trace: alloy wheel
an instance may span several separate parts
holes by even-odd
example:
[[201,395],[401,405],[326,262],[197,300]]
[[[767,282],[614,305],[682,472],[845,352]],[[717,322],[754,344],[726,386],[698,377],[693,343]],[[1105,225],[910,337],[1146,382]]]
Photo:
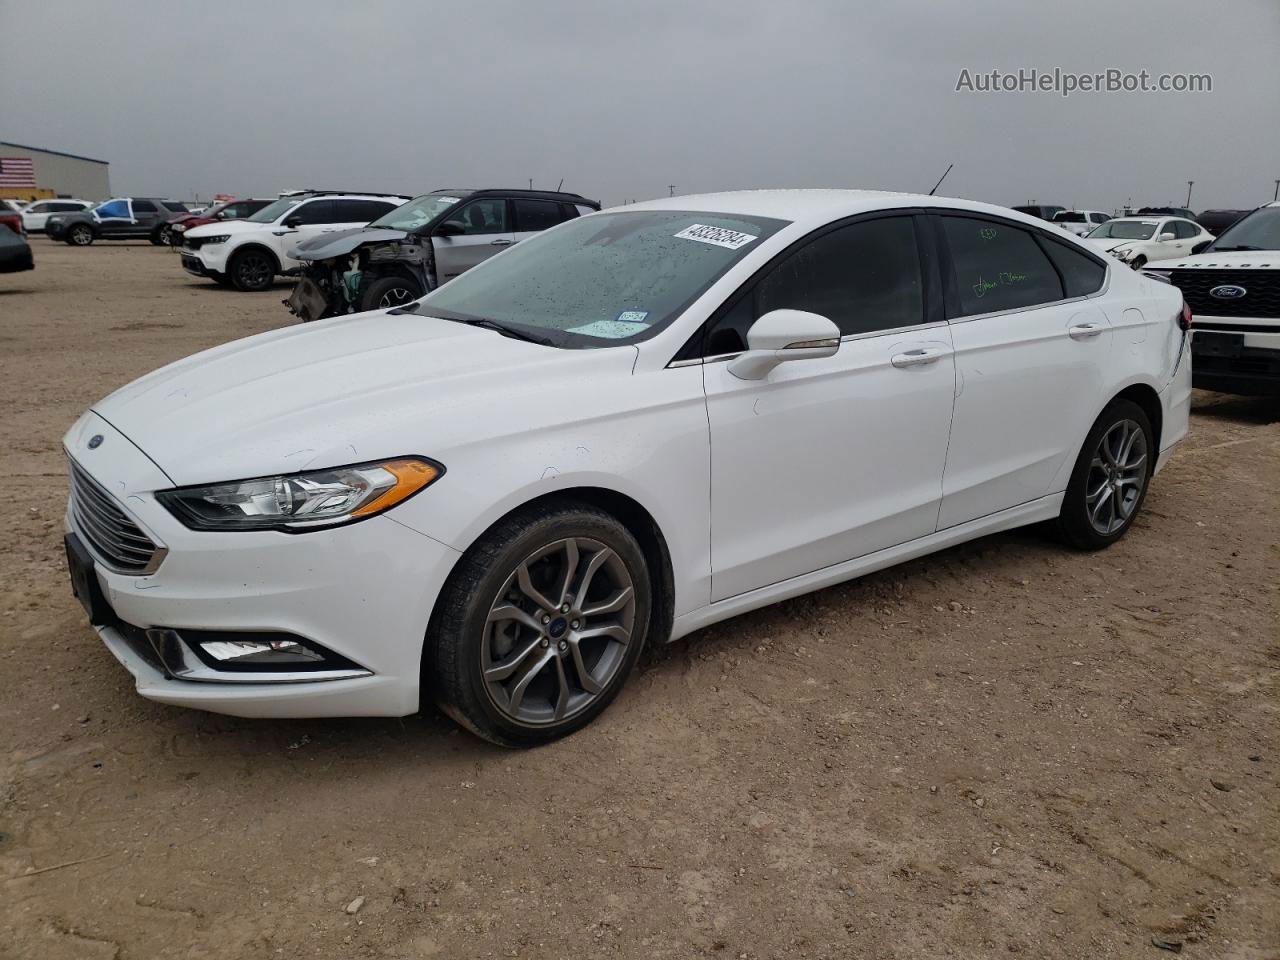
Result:
[[86,227],[80,226],[72,229],[71,234],[72,242],[76,245],[88,245],[92,243],[92,232]]
[[266,255],[255,251],[248,251],[240,255],[240,259],[237,265],[237,278],[244,286],[254,290],[264,288],[269,284],[274,272],[272,265]]
[[1148,475],[1147,465],[1148,449],[1146,433],[1136,421],[1126,419],[1115,422],[1102,436],[1093,457],[1085,487],[1087,512],[1091,526],[1097,533],[1107,536],[1114,534],[1130,521],[1141,499]]
[[378,303],[378,308],[392,308],[406,304],[416,299],[417,295],[406,287],[397,286],[390,289],[383,294]]
[[487,615],[481,647],[481,667],[485,690],[495,707],[513,722],[528,726],[555,724],[581,713],[608,689],[625,661],[635,622],[635,586],[625,563],[612,548],[589,537],[572,537],[549,544],[530,554],[510,572]]

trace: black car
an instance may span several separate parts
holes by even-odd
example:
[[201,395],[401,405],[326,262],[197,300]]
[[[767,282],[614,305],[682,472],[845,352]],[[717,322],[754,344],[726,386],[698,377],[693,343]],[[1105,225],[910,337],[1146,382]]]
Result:
[[63,213],[51,215],[46,222],[45,232],[52,240],[62,240],[71,245],[88,246],[98,239],[109,240],[147,239],[157,245],[164,245],[163,233],[172,217],[189,212],[184,203],[160,198],[113,198],[89,210],[78,213]]
[[1219,236],[1222,232],[1250,211],[1238,209],[1216,209],[1203,211],[1194,220],[1215,237]]
[[31,249],[25,238],[13,230],[6,224],[0,224],[0,273],[18,272],[33,269],[34,265]]
[[300,277],[286,305],[302,321],[405,304],[519,241],[558,224],[600,210],[599,203],[573,193],[508,189],[439,190],[414,198],[362,228],[330,233],[301,242],[289,255],[304,263],[293,272]]
[[1140,216],[1169,216],[1192,220],[1196,219],[1195,214],[1188,208],[1180,208],[1165,206],[1150,206],[1141,208],[1133,215]]

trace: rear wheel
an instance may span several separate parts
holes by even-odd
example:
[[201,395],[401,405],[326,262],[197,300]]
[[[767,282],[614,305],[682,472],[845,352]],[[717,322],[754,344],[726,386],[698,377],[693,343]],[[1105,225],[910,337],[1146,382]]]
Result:
[[1077,459],[1057,523],[1059,535],[1068,543],[1080,549],[1095,550],[1108,546],[1122,537],[1132,524],[1145,498],[1156,455],[1150,421],[1140,406],[1128,400],[1114,400],[1102,413],[1093,426]]
[[228,266],[227,274],[237,289],[248,292],[256,292],[268,289],[273,281],[276,271],[276,265],[270,253],[258,248],[248,248],[234,254]]
[[165,224],[160,227],[151,234],[149,238],[152,244],[159,246],[168,246],[172,244],[172,231],[169,225]]
[[463,556],[439,600],[423,656],[424,689],[433,689],[442,709],[476,734],[504,746],[530,746],[556,739],[582,727],[603,711],[619,692],[639,656],[648,627],[651,604],[650,573],[638,542],[616,518],[587,504],[569,502],[530,508],[500,522]]
[[71,245],[84,246],[91,245],[94,241],[94,234],[92,228],[84,224],[75,224],[68,231],[65,242]]
[[382,277],[369,284],[360,299],[360,307],[361,311],[392,308],[406,304],[420,298],[423,294],[420,284],[415,280],[398,276]]

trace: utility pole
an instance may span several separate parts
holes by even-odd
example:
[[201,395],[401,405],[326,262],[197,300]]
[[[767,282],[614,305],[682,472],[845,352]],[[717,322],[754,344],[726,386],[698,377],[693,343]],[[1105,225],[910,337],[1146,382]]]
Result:
[[669,197],[673,197],[674,193],[675,185],[668,185],[669,189]]
[[1190,207],[1192,188],[1194,181],[1189,179],[1188,186],[1187,199],[1185,205],[1188,209]]
[[1275,180],[1275,190],[1273,193],[1273,201],[1280,200],[1280,179]]

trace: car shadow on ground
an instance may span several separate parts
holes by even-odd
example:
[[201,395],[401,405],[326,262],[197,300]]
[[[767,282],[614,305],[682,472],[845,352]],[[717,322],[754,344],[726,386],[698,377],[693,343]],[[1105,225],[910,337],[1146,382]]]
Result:
[[1193,395],[1193,413],[1198,416],[1258,425],[1266,425],[1280,421],[1280,397],[1262,397],[1242,396],[1197,390]]

